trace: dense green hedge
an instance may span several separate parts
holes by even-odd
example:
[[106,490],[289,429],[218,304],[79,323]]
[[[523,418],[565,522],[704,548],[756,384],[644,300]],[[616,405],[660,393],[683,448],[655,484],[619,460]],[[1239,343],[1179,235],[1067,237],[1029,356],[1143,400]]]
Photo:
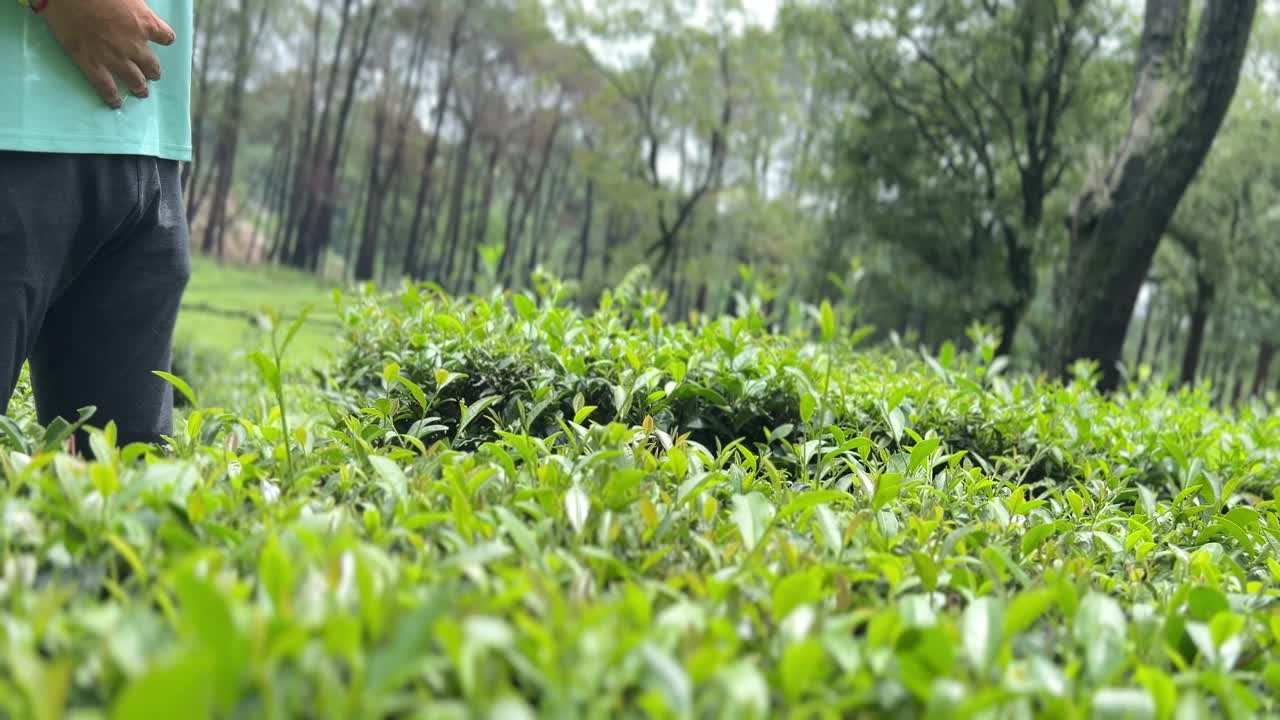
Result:
[[[1023,376],[1005,377],[1005,360],[994,356],[995,341],[975,328],[966,354],[947,346],[937,358],[899,351],[855,352],[829,307],[814,309],[814,327],[785,336],[767,334],[765,318],[756,312],[689,325],[662,323],[659,294],[639,288],[605,296],[598,310],[588,315],[567,304],[562,288],[547,279],[541,292],[459,301],[426,287],[409,289],[390,304],[376,296],[349,298],[342,311],[349,338],[333,374],[339,406],[356,415],[363,407],[367,436],[408,435],[428,444],[446,438],[456,447],[472,447],[506,430],[544,437],[562,433],[566,420],[638,425],[651,416],[657,428],[713,450],[739,440],[754,448],[779,450],[782,441],[811,437],[833,426],[896,448],[918,436],[935,434],[986,470],[1030,482],[1045,480],[1061,485],[1102,475],[1139,483],[1163,495],[1176,495],[1190,481],[1269,489],[1280,477],[1280,423],[1265,405],[1245,406],[1238,415],[1224,416],[1202,388],[1174,392],[1156,384],[1133,385],[1119,397],[1105,398],[1087,389],[1091,378],[1082,368],[1078,383],[1062,386]],[[462,431],[460,421],[475,407]]]
[[1065,386],[1008,375],[978,330],[964,352],[857,351],[846,311],[813,307],[813,326],[770,335],[758,304],[744,299],[740,316],[673,325],[658,320],[657,296],[638,284],[612,293],[589,315],[570,308],[557,284],[542,278],[542,293],[457,300],[425,287],[345,298],[340,309],[347,337],[335,365],[316,375],[294,375],[272,355],[254,355],[235,411],[202,405],[197,382],[171,450],[126,449],[86,464],[56,450],[67,429],[2,423],[0,464],[0,713],[15,717],[419,718],[1108,717],[1249,717],[1280,712],[1280,570],[1276,497],[1280,421],[1260,403],[1230,414],[1212,410],[1204,392],[1141,384],[1107,400],[1078,382]]

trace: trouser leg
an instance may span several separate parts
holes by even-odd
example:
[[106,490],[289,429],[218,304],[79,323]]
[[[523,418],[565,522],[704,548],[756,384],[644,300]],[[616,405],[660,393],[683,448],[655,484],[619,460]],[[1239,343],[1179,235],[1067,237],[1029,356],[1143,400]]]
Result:
[[[86,194],[96,194],[83,160],[73,156],[0,151],[0,413],[6,412],[23,365],[35,343],[49,305],[80,269],[86,259],[78,247],[83,228],[95,223],[110,223],[108,216],[90,217],[89,213],[106,208],[87,208]],[[120,209],[115,213],[117,223],[123,221],[128,209]]]
[[188,230],[177,163],[147,158],[128,158],[135,166],[134,211],[116,233],[97,247],[79,274],[50,305],[30,353],[32,383],[40,422],[47,423],[57,416],[73,420],[82,406],[97,408],[88,425],[100,428],[113,421],[121,444],[158,441],[172,433],[173,388],[154,371],[170,371],[173,335],[180,304],[190,274]]

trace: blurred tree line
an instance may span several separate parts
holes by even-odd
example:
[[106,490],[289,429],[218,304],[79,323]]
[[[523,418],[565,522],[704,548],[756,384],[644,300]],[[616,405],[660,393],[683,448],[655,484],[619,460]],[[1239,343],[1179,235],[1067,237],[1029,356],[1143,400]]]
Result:
[[293,266],[347,281],[426,280],[458,293],[526,284],[538,267],[579,283],[588,299],[641,264],[667,289],[676,316],[728,310],[745,289],[763,298],[782,324],[826,300],[843,309],[846,322],[875,325],[876,336],[936,347],[981,323],[1001,337],[1001,352],[1028,368],[1063,374],[1079,359],[1095,360],[1107,388],[1142,366],[1188,384],[1209,378],[1223,403],[1270,390],[1280,322],[1279,163],[1270,153],[1280,82],[1273,10],[1251,0],[781,0],[768,22],[741,0],[196,0],[195,161],[186,168],[188,208],[198,248],[204,253]]

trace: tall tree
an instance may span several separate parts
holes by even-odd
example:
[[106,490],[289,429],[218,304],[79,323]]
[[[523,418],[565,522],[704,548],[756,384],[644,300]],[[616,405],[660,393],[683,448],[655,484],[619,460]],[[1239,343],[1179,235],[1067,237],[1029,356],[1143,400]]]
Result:
[[256,19],[252,0],[240,0],[236,13],[237,42],[235,46],[232,65],[234,69],[217,125],[217,138],[213,159],[214,187],[202,244],[203,251],[222,255],[224,250],[224,237],[228,228],[228,214],[244,116],[244,100],[249,74],[262,45],[261,39],[266,28],[272,4],[269,0],[258,0]]
[[[872,4],[857,0],[827,0],[816,5],[821,13],[799,28],[826,45],[825,57],[841,57],[867,86],[857,100],[867,114],[862,130],[840,140],[849,193],[864,194],[869,186],[882,198],[851,208],[851,223],[877,215],[884,241],[899,244],[938,276],[955,278],[966,293],[980,295],[973,319],[996,322],[1001,340],[999,354],[1009,354],[1037,291],[1039,274],[1050,239],[1042,226],[1047,207],[1075,160],[1070,150],[1095,133],[1105,75],[1093,70],[1103,40],[1113,32],[1117,10],[1108,0],[1030,0],[1014,3],[960,3],[949,0],[904,0]],[[824,31],[825,17],[835,16],[839,32]]]
[[1058,369],[1064,374],[1075,360],[1088,359],[1099,363],[1102,389],[1115,389],[1120,383],[1119,361],[1137,296],[1159,245],[1178,206],[1209,151],[1235,95],[1257,8],[1257,0],[1205,0],[1195,44],[1189,57],[1185,49],[1191,0],[1147,0],[1135,74],[1129,130],[1101,175],[1092,179],[1074,202],[1067,217],[1071,238],[1067,264],[1059,279]]

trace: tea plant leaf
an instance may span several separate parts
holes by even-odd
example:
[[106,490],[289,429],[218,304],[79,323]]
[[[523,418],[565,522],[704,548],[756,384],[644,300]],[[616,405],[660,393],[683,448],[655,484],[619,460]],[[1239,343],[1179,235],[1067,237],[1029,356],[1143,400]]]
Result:
[[582,531],[590,514],[591,500],[588,494],[579,486],[575,486],[566,493],[565,500],[566,513],[576,533]]
[[115,447],[128,433],[111,422],[92,428],[93,408],[41,427],[24,377],[11,416],[0,420],[0,714],[16,717],[304,717],[322,707],[354,717],[810,717],[1270,717],[1280,715],[1280,575],[1276,461],[1280,424],[1270,396],[1217,404],[1222,387],[1173,386],[1140,369],[1121,393],[1097,393],[1090,364],[1066,382],[1030,374],[998,354],[995,335],[976,325],[964,350],[945,343],[933,359],[904,337],[855,352],[857,306],[834,294],[822,305],[782,305],[752,294],[765,277],[752,273],[729,314],[669,321],[665,279],[638,270],[623,287],[584,303],[577,286],[538,272],[526,293],[500,286],[461,299],[428,282],[338,296],[335,351],[321,368],[284,368],[282,315],[269,313],[269,351],[189,363],[179,374],[230,408],[179,403],[174,419],[183,441]]
[[170,384],[189,402],[192,407],[200,407],[195,393],[188,383],[180,378],[168,372],[156,370],[151,372],[157,376],[165,380]]
[[963,624],[964,650],[969,661],[975,670],[984,674],[991,674],[994,660],[1001,647],[1004,628],[1004,608],[998,599],[988,596],[976,598],[967,608],[963,615]]
[[1005,619],[1004,634],[1006,640],[1027,631],[1047,612],[1054,602],[1054,596],[1052,592],[1046,589],[1023,592],[1015,597],[1009,604]]
[[931,470],[930,460],[941,444],[941,439],[934,437],[925,439],[917,443],[911,451],[908,466],[908,474],[914,474],[920,470]]
[[1174,716],[1177,699],[1177,688],[1167,674],[1157,668],[1145,665],[1137,668],[1135,672],[1135,677],[1149,693],[1155,705],[1154,715],[1157,720],[1168,720]]
[[821,338],[823,342],[828,342],[835,338],[837,330],[837,323],[833,307],[829,301],[824,300],[821,304],[820,311]]
[[780,521],[804,512],[820,505],[836,503],[850,499],[848,494],[837,490],[826,490],[824,491],[813,491],[805,494],[788,503],[778,513],[776,518]]
[[1086,667],[1092,678],[1099,681],[1107,678],[1118,669],[1124,658],[1124,645],[1127,629],[1127,621],[1118,603],[1112,597],[1091,591],[1082,600],[1076,613],[1073,628],[1074,637],[1079,645],[1085,652]]
[[464,407],[457,431],[459,437],[471,424],[477,418],[490,408],[503,400],[502,396],[489,396],[479,400],[473,405]]
[[669,654],[651,644],[647,644],[641,649],[651,671],[656,675],[659,687],[671,710],[680,716],[687,716],[692,710],[692,685],[688,676],[682,667],[673,660]]
[[781,661],[781,688],[790,702],[796,702],[825,680],[827,672],[827,661],[824,648],[818,640],[810,638],[789,644],[783,653]]
[[208,666],[203,655],[187,654],[170,663],[158,664],[150,668],[142,675],[129,682],[113,706],[111,720],[150,720],[163,717],[205,717],[211,715],[213,707],[214,685],[208,682]]
[[753,492],[747,495],[738,495],[733,498],[733,516],[739,530],[743,542],[748,549],[753,549],[762,540],[770,522],[773,508],[763,496],[757,492]]

